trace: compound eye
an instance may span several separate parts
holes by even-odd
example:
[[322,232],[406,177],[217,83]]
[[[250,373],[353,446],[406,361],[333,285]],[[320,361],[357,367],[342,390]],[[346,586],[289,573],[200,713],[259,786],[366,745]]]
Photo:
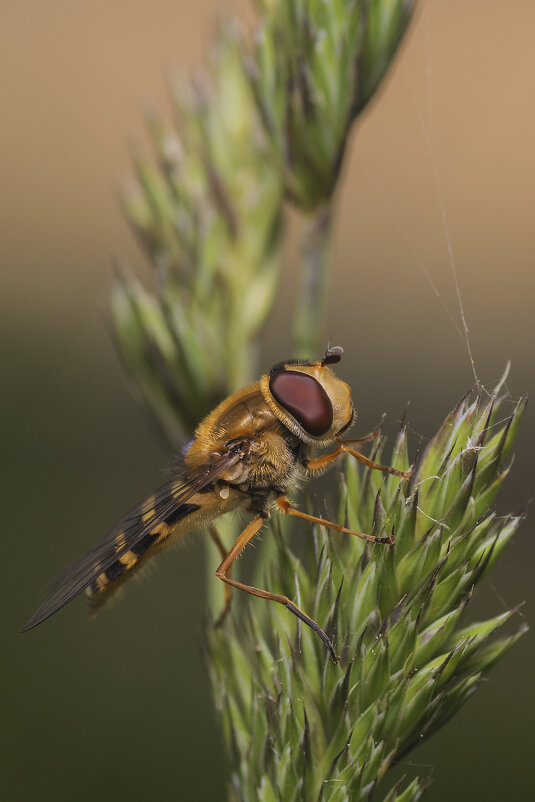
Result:
[[331,427],[333,420],[333,410],[328,395],[316,379],[303,373],[294,371],[280,371],[271,376],[269,382],[270,391],[277,402],[292,415],[308,434],[315,437],[324,435]]

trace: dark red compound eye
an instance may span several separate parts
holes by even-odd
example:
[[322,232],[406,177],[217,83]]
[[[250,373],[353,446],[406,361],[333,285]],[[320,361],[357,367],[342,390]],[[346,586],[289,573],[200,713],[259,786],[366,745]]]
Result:
[[327,394],[317,380],[301,372],[284,370],[271,375],[269,382],[270,391],[277,402],[292,415],[308,434],[315,437],[322,436],[330,429],[333,419],[333,411],[331,403]]

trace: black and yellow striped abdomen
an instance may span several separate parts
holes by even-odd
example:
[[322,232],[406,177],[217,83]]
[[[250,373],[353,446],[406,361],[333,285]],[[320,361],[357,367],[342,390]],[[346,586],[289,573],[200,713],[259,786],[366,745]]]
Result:
[[[86,590],[89,614],[94,613],[118,588],[124,581],[132,576],[147,560],[151,556],[168,544],[168,540],[179,523],[200,509],[200,505],[188,503],[182,505],[164,520],[160,521],[155,527],[144,535],[139,542],[126,552],[97,577]],[[125,540],[125,535],[124,532],[117,534],[116,543],[117,552],[123,547]],[[140,524],[154,515],[154,511],[150,510],[140,517]],[[187,526],[187,531],[194,527]]]
[[[192,496],[189,501],[178,506],[162,519],[158,515],[158,507],[166,503],[166,500],[160,501],[158,505],[154,505],[154,499],[150,498],[141,506],[137,520],[130,519],[128,523],[130,531],[134,526],[140,530],[152,519],[159,518],[158,522],[137,541],[130,549],[123,553],[94,579],[85,591],[89,615],[94,614],[115,592],[122,584],[144,566],[150,557],[222,512],[222,505],[228,511],[243,503],[244,495],[222,483],[217,483]],[[120,531],[115,537],[115,548],[118,553],[124,548],[126,541],[126,531]]]

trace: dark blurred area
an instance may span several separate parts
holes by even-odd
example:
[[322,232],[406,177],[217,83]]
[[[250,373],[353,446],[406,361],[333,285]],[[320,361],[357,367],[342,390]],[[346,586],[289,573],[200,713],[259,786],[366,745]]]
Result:
[[[0,309],[3,327],[2,435],[4,504],[2,800],[226,799],[224,752],[201,655],[206,570],[201,535],[158,561],[152,575],[128,588],[122,600],[89,622],[79,600],[34,631],[21,636],[17,631],[36,606],[46,583],[70,561],[96,542],[125,510],[157,485],[171,457],[156,441],[131,396],[105,326],[106,301],[111,283],[111,254],[123,254],[147,277],[144,260],[118,210],[114,189],[129,172],[128,139],[144,138],[139,102],[150,97],[168,110],[163,71],[177,62],[185,71],[202,62],[215,20],[232,10],[250,16],[249,4],[204,0],[194,5],[176,0],[76,3],[64,0],[4,2],[0,38],[3,82]],[[478,379],[490,389],[511,358],[510,390],[513,400],[533,387],[534,294],[535,116],[530,87],[535,67],[533,3],[518,0],[515,4],[437,0],[423,5],[382,91],[353,135],[338,200],[328,337],[346,350],[339,374],[351,383],[359,412],[358,433],[370,431],[385,411],[391,433],[409,400],[414,453],[474,380],[464,337],[457,332],[447,312],[461,322],[448,249],[451,242]],[[531,673],[535,651],[530,634],[516,645],[455,720],[395,770],[408,776],[434,774],[428,800],[526,799],[533,782],[530,735],[535,725]],[[470,617],[492,616],[524,601],[516,622],[532,617],[534,550],[529,519],[471,605]],[[281,296],[264,337],[262,367],[290,355],[289,331],[296,280],[298,224],[293,221]],[[511,475],[498,501],[499,512],[519,511],[533,495],[534,417],[528,405]]]

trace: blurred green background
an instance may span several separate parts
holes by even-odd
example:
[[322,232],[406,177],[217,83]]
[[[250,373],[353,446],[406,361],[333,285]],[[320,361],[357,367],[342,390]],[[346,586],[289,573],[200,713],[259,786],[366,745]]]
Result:
[[[170,457],[155,441],[131,397],[103,322],[111,279],[110,254],[124,254],[146,275],[142,256],[118,210],[114,189],[129,172],[127,139],[144,137],[139,106],[148,97],[168,109],[163,70],[177,64],[185,71],[202,61],[215,19],[231,9],[250,19],[250,4],[198,0],[194,8],[182,0],[79,3],[68,0],[3,2],[0,29],[2,88],[1,208],[2,432],[4,507],[1,799],[10,800],[179,799],[224,800],[225,769],[223,751],[199,647],[205,604],[205,570],[200,536],[158,561],[152,576],[128,589],[123,599],[92,622],[86,619],[81,601],[24,637],[18,633],[51,577],[100,538],[124,511],[157,484]],[[437,286],[443,303],[457,316],[455,292],[434,178],[434,164],[439,174],[478,376],[488,387],[498,378],[508,357],[513,363],[509,386],[514,399],[533,386],[534,297],[535,113],[532,100],[534,7],[531,2],[436,0],[423,4],[389,78],[352,138],[339,197],[328,335],[347,350],[339,374],[351,383],[359,412],[358,432],[368,432],[385,411],[391,431],[409,399],[414,452],[474,380],[464,344],[421,270],[421,262]],[[535,726],[531,674],[535,651],[530,634],[515,647],[459,716],[398,769],[409,776],[434,774],[428,800],[525,799],[533,782],[530,734]],[[490,615],[527,600],[519,615],[531,618],[534,549],[529,520],[471,606],[470,616]],[[264,336],[263,367],[292,353],[287,335],[296,283],[298,224],[293,220],[281,297]],[[517,512],[533,494],[534,422],[529,409],[516,446],[517,458],[498,508]],[[431,160],[426,137],[431,137],[436,161]]]

